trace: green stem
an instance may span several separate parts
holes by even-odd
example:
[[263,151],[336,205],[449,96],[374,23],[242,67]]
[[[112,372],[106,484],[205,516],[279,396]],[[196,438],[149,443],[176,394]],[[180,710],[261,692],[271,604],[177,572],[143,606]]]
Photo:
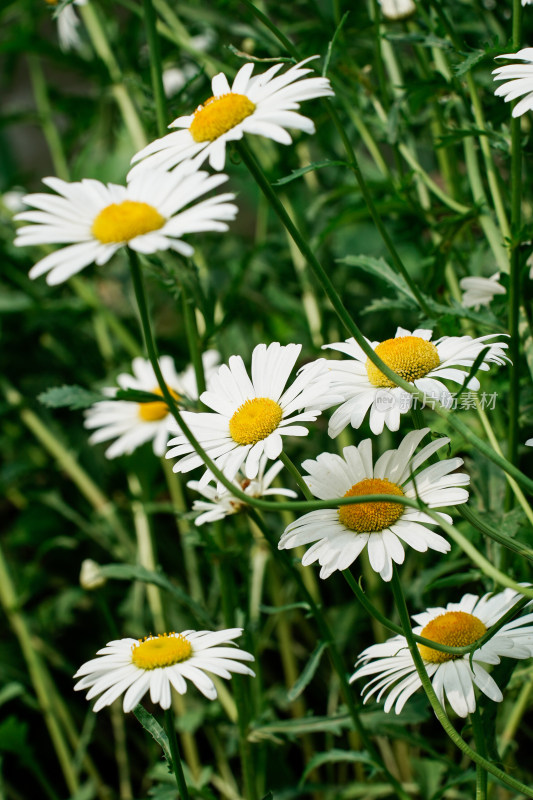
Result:
[[[480,710],[477,707],[474,712],[470,714],[470,718],[474,735],[474,739],[476,746],[476,751],[486,759],[487,751],[483,726]],[[475,800],[487,800],[487,780],[488,776],[486,771],[482,765],[478,763],[476,766],[476,791]]]
[[162,74],[162,67],[158,35],[156,29],[156,17],[152,3],[152,0],[143,0],[144,17],[150,57],[150,66],[151,78],[156,110],[157,127],[159,136],[164,136],[167,131],[166,99],[164,89]]
[[280,459],[293,477],[307,500],[313,500],[313,496],[299,471],[283,450],[280,455]]
[[485,523],[483,519],[476,514],[466,505],[461,505],[458,509],[462,516],[474,527],[490,538],[529,561],[533,563],[533,550],[528,547],[524,544],[504,535],[494,528]]
[[374,746],[360,718],[359,712],[354,700],[353,691],[348,681],[342,658],[335,643],[334,635],[322,611],[305,585],[303,578],[287,552],[278,550],[277,545],[260,515],[254,510],[249,510],[249,514],[271,547],[276,559],[281,560],[297,584],[303,596],[308,603],[321,635],[323,641],[327,643],[329,656],[339,679],[342,694],[355,728],[365,748],[369,754],[380,766],[394,788],[398,796],[405,800],[409,797],[399,782],[388,770]]
[[202,354],[199,347],[199,338],[195,315],[193,300],[188,295],[184,280],[180,282],[182,302],[183,318],[190,357],[194,368],[197,385],[198,398],[206,389],[205,375],[202,358]]
[[170,750],[172,758],[172,767],[176,780],[181,800],[189,800],[189,794],[182,767],[178,746],[175,728],[174,713],[171,707],[165,710],[165,727],[169,743]]
[[39,59],[36,55],[28,54],[27,58],[29,70],[38,116],[50,153],[56,175],[64,180],[69,180],[69,171],[61,138],[53,121],[53,114],[43,73]]
[[471,759],[508,786],[523,793],[526,797],[533,798],[533,790],[510,776],[473,750],[468,745],[457,732],[450,722],[435,693],[413,635],[409,616],[405,601],[401,584],[396,568],[393,568],[392,588],[396,605],[400,618],[403,630],[419,677],[434,712],[446,733],[456,746]]

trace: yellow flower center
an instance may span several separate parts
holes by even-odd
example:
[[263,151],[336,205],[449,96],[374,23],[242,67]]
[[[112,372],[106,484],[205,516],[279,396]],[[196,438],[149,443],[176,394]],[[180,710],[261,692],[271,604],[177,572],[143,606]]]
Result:
[[239,444],[244,445],[254,444],[266,438],[277,428],[282,418],[282,410],[278,403],[269,398],[255,398],[244,402],[232,416],[229,422],[229,431],[233,440]]
[[256,107],[244,94],[228,93],[217,97],[211,97],[198,107],[194,114],[189,130],[195,142],[213,141],[237,125],[253,113]]
[[[377,501],[341,506],[338,510],[339,521],[346,527],[358,533],[380,531],[388,527],[400,518],[404,510],[404,506],[398,503]],[[404,496],[402,489],[398,486],[385,479],[365,479],[353,485],[345,494],[344,497],[351,497],[372,494],[392,494],[400,496]]]
[[[440,361],[437,349],[434,344],[419,337],[411,336],[405,336],[386,340],[378,345],[375,349],[376,354],[393,370],[405,380],[411,382],[424,376],[439,365]],[[373,364],[371,360],[367,358],[366,365],[367,375],[372,386],[393,388],[397,385],[387,377]]]
[[180,634],[170,633],[146,638],[132,646],[132,663],[141,669],[148,670],[170,666],[188,660],[192,653],[192,647],[188,640]]
[[126,200],[118,204],[114,203],[106,207],[96,216],[91,229],[93,236],[104,244],[127,242],[136,237],[161,228],[167,220],[152,206],[143,202]]
[[[423,629],[420,635],[433,641],[447,646],[460,647],[470,645],[482,637],[486,632],[486,627],[479,619],[470,613],[459,611],[451,611],[440,615],[428,623]],[[435,650],[427,646],[419,644],[419,650],[423,658],[427,661],[435,663],[440,663],[461,658],[462,656]]]
[[[138,414],[141,419],[146,422],[159,421],[166,417],[169,412],[168,404],[164,401],[152,401],[154,402],[140,403],[139,405]],[[153,393],[162,396],[162,389],[158,386],[150,391]],[[179,400],[179,395],[173,390],[167,387],[170,393],[175,400]]]

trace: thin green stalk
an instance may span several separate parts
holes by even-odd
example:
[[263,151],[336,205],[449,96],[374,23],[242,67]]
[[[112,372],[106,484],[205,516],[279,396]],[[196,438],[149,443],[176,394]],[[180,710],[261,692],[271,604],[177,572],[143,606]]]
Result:
[[484,522],[484,520],[476,514],[466,505],[458,506],[459,513],[477,529],[485,535],[512,551],[531,562],[533,562],[533,550],[526,545],[511,538],[501,533],[496,529]]
[[[477,752],[486,759],[487,753],[483,723],[481,717],[480,709],[476,708],[474,712],[470,714],[470,718],[474,735],[474,739]],[[476,791],[475,800],[487,800],[487,780],[488,776],[484,767],[479,762],[476,766]]]
[[521,688],[520,692],[513,706],[500,738],[500,751],[503,759],[506,754],[509,747],[514,740],[523,718],[530,705],[530,700],[533,689],[533,675],[530,676]]
[[307,500],[312,500],[313,496],[307,485],[303,479],[302,475],[284,451],[282,451],[280,455],[280,459],[289,472],[293,477],[299,487]]
[[111,90],[114,96],[134,146],[138,150],[142,149],[147,143],[145,132],[139,115],[134,103],[125,86],[122,73],[107,37],[105,27],[101,19],[99,10],[93,2],[79,7],[79,12],[82,16],[88,33],[97,54],[105,64],[112,82]]
[[425,666],[412,632],[410,620],[401,584],[396,568],[393,566],[392,588],[403,631],[407,641],[414,663],[422,684],[433,710],[445,732],[458,748],[477,764],[478,764],[508,786],[523,793],[526,797],[533,798],[533,790],[510,776],[471,748],[460,736],[452,725],[445,711],[439,702],[427,673]]
[[170,750],[172,758],[172,767],[176,780],[181,800],[189,800],[189,794],[182,767],[178,746],[175,727],[174,714],[172,707],[165,710],[165,727],[169,743]]
[[202,354],[199,347],[199,337],[192,298],[188,294],[185,282],[181,280],[180,285],[182,302],[183,318],[190,357],[194,368],[197,385],[198,397],[206,390],[206,386],[205,375],[202,358]]
[[335,643],[334,635],[324,615],[305,585],[302,575],[296,568],[290,556],[284,551],[279,552],[277,545],[260,515],[252,508],[248,513],[271,547],[276,559],[281,560],[297,584],[304,598],[309,605],[323,641],[328,644],[328,652],[334,668],[338,676],[343,699],[346,704],[355,729],[359,735],[362,743],[372,759],[376,761],[387,776],[397,795],[406,800],[409,796],[395,777],[390,773],[373,744],[360,718],[359,712],[354,700],[353,693],[347,678],[344,663]]
[[167,131],[167,123],[166,100],[164,89],[162,74],[162,67],[158,35],[156,29],[156,15],[152,4],[152,0],[143,0],[144,17],[150,58],[150,68],[152,85],[154,96],[156,112],[157,127],[159,136],[164,136]]
[[53,120],[53,113],[48,94],[46,83],[39,59],[36,55],[29,53],[27,57],[30,76],[39,119],[50,153],[56,175],[64,180],[69,180],[69,171],[63,147],[63,143]]

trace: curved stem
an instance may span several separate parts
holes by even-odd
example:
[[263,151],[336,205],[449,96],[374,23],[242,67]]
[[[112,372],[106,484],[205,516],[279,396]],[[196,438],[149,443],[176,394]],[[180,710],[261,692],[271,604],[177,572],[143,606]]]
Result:
[[395,567],[393,568],[392,589],[403,630],[419,677],[434,712],[446,733],[456,746],[471,759],[504,783],[514,789],[523,793],[526,797],[533,798],[533,790],[510,776],[475,751],[465,742],[452,725],[438,699],[426,671],[425,665],[417,646],[412,631],[409,616],[405,601],[401,584]]
[[280,455],[280,459],[293,477],[307,500],[313,500],[313,496],[298,469],[283,450]]
[[174,714],[171,706],[165,712],[165,727],[169,743],[170,750],[172,758],[172,767],[180,795],[181,800],[189,800],[189,795],[187,786],[184,775],[180,757],[175,729]]

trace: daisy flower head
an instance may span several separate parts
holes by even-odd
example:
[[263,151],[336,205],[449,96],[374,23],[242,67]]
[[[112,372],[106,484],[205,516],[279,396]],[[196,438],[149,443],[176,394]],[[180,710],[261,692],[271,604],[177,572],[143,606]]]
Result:
[[[367,342],[381,359],[401,377],[423,392],[427,402],[438,402],[447,407],[452,407],[453,397],[441,380],[445,379],[463,385],[475,360],[485,348],[489,349],[478,369],[488,371],[490,363],[503,364],[509,360],[504,352],[508,345],[502,342],[489,342],[496,334],[473,338],[469,336],[445,336],[431,342],[432,331],[424,329],[409,331],[398,327],[394,338],[381,342]],[[413,403],[413,396],[396,385],[374,365],[354,339],[350,337],[347,341],[324,345],[324,348],[334,349],[350,357],[350,361],[327,361],[327,367],[331,376],[333,389],[344,395],[344,401],[332,416],[329,425],[329,435],[334,438],[349,424],[355,428],[359,428],[370,408],[369,422],[371,431],[379,435],[385,426],[394,432],[399,429],[401,415],[409,410]],[[475,376],[468,381],[467,389],[477,391],[481,385]]]
[[98,657],[83,664],[73,678],[81,678],[75,686],[75,690],[89,690],[86,696],[88,700],[100,695],[93,708],[94,713],[111,704],[124,693],[123,705],[124,713],[133,710],[149,690],[151,702],[167,710],[171,703],[171,687],[183,695],[187,690],[186,680],[190,680],[207,699],[214,700],[218,695],[214,684],[207,672],[228,680],[235,673],[254,676],[254,672],[244,662],[251,662],[255,658],[249,653],[233,646],[234,641],[242,632],[242,628],[233,628],[216,632],[187,630],[181,633],[151,635],[142,640],[127,638],[112,641],[96,653]]
[[211,176],[202,171],[196,171],[188,164],[170,174],[147,171],[129,181],[125,187],[89,179],[71,183],[52,177],[42,181],[58,194],[38,193],[25,196],[25,203],[37,210],[21,212],[14,219],[31,223],[18,230],[15,244],[19,246],[58,244],[68,245],[44,257],[29,271],[30,278],[36,278],[48,272],[47,282],[52,285],[61,283],[93,262],[99,265],[105,264],[119,248],[126,246],[138,252],[147,254],[170,249],[189,257],[195,250],[181,238],[186,234],[208,231],[227,231],[227,221],[235,218],[237,207],[229,202],[235,196],[227,192],[196,203],[197,198],[228,180],[226,175]]
[[[199,398],[213,412],[201,413],[182,412],[184,420],[207,453],[229,480],[233,480],[241,466],[246,479],[257,478],[261,456],[274,460],[282,453],[284,436],[306,436],[309,430],[303,423],[314,422],[324,407],[339,401],[340,397],[329,392],[330,380],[320,360],[303,368],[293,382],[285,388],[301,349],[301,344],[282,346],[275,342],[269,345],[259,344],[253,350],[250,379],[241,356],[234,356],[213,375],[209,389]],[[180,458],[173,466],[174,472],[187,472],[204,464],[182,433],[169,441],[170,450],[166,454],[167,458]],[[214,476],[208,469],[198,484],[204,488]],[[177,422],[170,422],[171,430],[179,433]]]
[[492,72],[495,81],[506,81],[495,89],[495,95],[504,98],[505,102],[514,101],[520,97],[522,98],[515,106],[512,111],[512,117],[517,117],[533,109],[533,47],[520,49],[517,53],[504,54],[495,58],[513,60],[519,62],[499,67]]
[[[223,486],[218,487],[209,483],[203,486],[197,481],[188,481],[187,486],[191,489],[201,494],[206,499],[193,501],[193,511],[200,512],[195,520],[195,525],[199,526],[211,522],[221,520],[227,516],[237,513],[246,507],[246,503],[236,497]],[[264,454],[260,459],[257,477],[251,480],[238,473],[236,477],[235,486],[249,496],[255,498],[271,495],[280,495],[292,498],[297,497],[296,493],[290,489],[271,487],[272,482],[283,468],[283,462],[277,461],[265,472],[267,458]]]
[[280,73],[284,63],[276,64],[260,75],[252,76],[254,64],[249,62],[240,68],[231,86],[223,73],[217,74],[212,80],[212,96],[199,106],[193,114],[177,118],[169,127],[181,129],[154,141],[134,156],[132,161],[141,163],[132,168],[131,175],[143,169],[156,167],[169,170],[186,159],[194,159],[199,165],[207,159],[213,169],[220,170],[224,168],[227,142],[240,140],[245,133],[264,136],[282,144],[291,144],[292,140],[287,128],[296,129],[311,134],[315,132],[314,122],[298,112],[302,101],[334,94],[327,78],[319,77],[303,78],[313,70],[303,66],[319,56],[312,56]]
[[[154,454],[159,457],[164,455],[169,436],[168,423],[171,414],[167,404],[162,398],[161,401],[141,403],[123,400],[109,400],[99,401],[86,411],[85,427],[93,431],[88,441],[93,444],[114,440],[104,453],[110,459],[129,454],[148,441],[152,441]],[[174,360],[169,356],[161,356],[159,363],[164,380],[172,395],[178,403],[182,400],[194,401],[198,399],[198,393],[194,368],[190,364],[181,374],[176,371]],[[153,368],[149,360],[137,356],[132,363],[132,374],[124,373],[117,376],[117,382],[121,390],[127,389],[150,392],[162,396]],[[211,350],[201,355],[207,384],[219,360],[218,352]],[[104,393],[112,398],[119,390],[113,387],[104,389]]]
[[[371,567],[385,581],[391,581],[394,563],[401,564],[405,560],[404,544],[420,552],[431,549],[444,554],[450,550],[450,543],[426,526],[439,524],[423,511],[396,502],[376,501],[311,511],[290,524],[280,538],[279,549],[289,549],[313,543],[301,559],[304,567],[318,560],[321,567],[320,577],[326,579],[336,570],[345,570],[354,562],[366,546]],[[467,502],[469,478],[467,474],[454,472],[463,462],[461,458],[444,459],[419,471],[419,467],[439,449],[449,443],[449,438],[442,438],[429,443],[415,456],[415,450],[430,429],[426,428],[408,433],[397,449],[385,451],[373,465],[372,440],[366,439],[357,446],[344,447],[342,456],[323,452],[316,460],[307,460],[301,466],[310,473],[302,477],[313,495],[321,500],[377,494],[386,494],[421,500],[430,508],[454,506]],[[447,514],[439,513],[439,517],[451,524],[452,518]]]
[[[503,698],[501,691],[484,666],[499,664],[502,656],[517,659],[525,659],[533,656],[533,614],[527,614],[507,623],[486,642],[470,653],[457,655],[417,644],[440,704],[444,707],[445,697],[457,716],[464,717],[476,710],[475,686],[494,702],[501,702]],[[521,596],[510,588],[496,594],[487,594],[480,598],[476,595],[467,594],[457,603],[450,603],[444,608],[433,608],[412,617],[418,624],[413,629],[414,633],[442,645],[457,647],[472,645],[487,633],[514,605]],[[362,689],[365,704],[376,693],[378,702],[386,695],[384,709],[387,713],[394,707],[396,714],[400,713],[406,702],[422,685],[405,637],[398,635],[381,644],[372,645],[361,653],[350,682],[368,676],[376,676]]]
[[488,306],[496,295],[504,295],[506,292],[505,288],[499,283],[500,273],[498,272],[489,278],[477,277],[465,277],[460,280],[459,284],[463,294],[461,302],[464,307],[472,307],[476,310],[482,306]]

